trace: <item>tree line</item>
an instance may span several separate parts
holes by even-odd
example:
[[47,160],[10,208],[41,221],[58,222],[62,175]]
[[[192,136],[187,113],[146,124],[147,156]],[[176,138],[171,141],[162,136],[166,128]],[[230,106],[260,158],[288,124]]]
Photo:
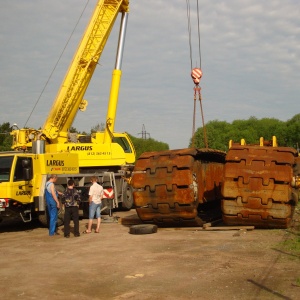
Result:
[[[229,122],[216,120],[210,121],[205,125],[206,134],[209,148],[227,151],[230,139],[234,142],[240,142],[241,139],[245,139],[247,144],[258,144],[261,136],[266,140],[272,140],[272,136],[276,136],[277,140],[279,146],[286,146],[296,148],[299,152],[300,142],[300,114],[296,114],[292,118],[285,122],[275,118],[266,118],[258,119],[255,117],[251,117],[246,120],[236,120]],[[158,141],[152,138],[144,139],[135,137],[129,134],[130,137],[136,150],[136,157],[138,158],[142,153],[154,151],[169,150],[169,145],[166,143]],[[5,122],[0,125],[0,151],[7,151],[11,150],[12,141],[12,137],[9,133],[11,130],[11,126],[9,122]],[[200,127],[195,131],[194,140],[190,139],[189,147],[191,147],[193,141],[196,148],[204,148],[205,146],[204,136],[202,127]],[[90,134],[104,129],[104,124],[98,124],[91,128],[91,133],[79,132],[73,126],[70,130],[70,132],[76,132],[82,134]]]
[[[251,117],[247,120],[235,120],[231,123],[224,121],[213,120],[208,122],[205,126],[206,134],[209,148],[227,151],[230,139],[234,142],[240,142],[241,139],[245,139],[247,144],[258,144],[261,136],[266,140],[272,140],[272,136],[276,136],[278,145],[296,148],[299,152],[300,142],[300,114],[297,114],[286,122],[273,118],[266,118],[258,119],[255,117]],[[204,133],[202,126],[195,131],[194,142],[194,146],[198,148],[205,148]],[[192,144],[192,138],[190,141],[190,147]]]

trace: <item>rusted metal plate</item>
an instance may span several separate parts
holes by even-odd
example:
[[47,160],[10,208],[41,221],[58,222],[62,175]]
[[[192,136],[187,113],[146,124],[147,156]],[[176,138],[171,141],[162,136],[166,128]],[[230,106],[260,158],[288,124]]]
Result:
[[220,163],[211,162],[199,162],[200,173],[197,181],[198,185],[198,199],[199,203],[203,203],[215,201],[218,199],[221,199],[221,189],[223,180],[224,164]]
[[223,169],[225,156],[223,152],[217,151],[215,157],[212,149],[206,149],[202,152],[198,149],[184,149],[156,152],[151,152],[143,154],[138,160],[135,167],[131,183],[134,189],[134,201],[138,215],[143,221],[149,221],[166,222],[172,220],[178,222],[186,220],[196,219],[198,214],[197,209],[199,203],[220,200]]
[[[230,215],[236,215],[240,214],[242,218],[248,218],[256,213],[261,216],[262,219],[266,219],[270,217],[278,219],[289,218],[292,212],[290,205],[286,204],[279,203],[275,203],[270,199],[266,205],[262,205],[259,198],[249,198],[247,203],[242,202],[241,198],[238,198],[236,201],[224,200],[222,205],[226,206],[226,212]],[[259,214],[258,212],[259,209]]]
[[193,189],[189,188],[183,189],[178,189],[175,185],[172,191],[166,189],[166,187],[162,185],[157,187],[153,193],[147,188],[141,191],[134,191],[134,196],[135,206],[139,207],[144,206],[152,205],[152,207],[157,208],[159,203],[167,203],[169,206],[174,208],[176,203],[184,205],[189,204],[193,204],[194,200],[194,193]]
[[255,228],[276,229],[285,229],[289,227],[291,223],[291,218],[279,219],[275,219],[271,217],[267,219],[262,219],[260,215],[258,214],[249,215],[249,217],[247,220],[240,215],[237,216],[223,215],[223,220],[224,224],[232,226],[233,225],[239,225],[243,224],[245,226],[255,226]]
[[290,165],[286,164],[287,165],[280,165],[273,163],[270,165],[266,166],[263,161],[254,161],[250,164],[245,164],[245,161],[241,161],[240,163],[234,163],[230,162],[226,163],[225,170],[225,174],[226,178],[237,178],[242,177],[245,184],[249,182],[250,178],[262,178],[264,185],[268,185],[268,182],[271,178],[276,181],[280,182],[290,182],[293,176],[293,170]]
[[184,148],[186,149],[172,150],[160,151],[148,152],[144,152],[139,158],[139,159],[152,158],[159,158],[165,156],[169,157],[176,156],[186,156],[184,155],[195,156],[197,153],[197,149],[195,148]]
[[273,180],[269,180],[269,185],[263,185],[263,178],[251,178],[247,184],[245,184],[242,177],[237,180],[238,181],[232,180],[225,180],[223,186],[223,194],[224,198],[236,199],[237,197],[241,197],[246,204],[249,197],[255,197],[261,199],[261,203],[263,204],[267,203],[269,199],[280,202],[289,202],[291,198],[292,190],[291,186],[288,184],[276,184]]
[[193,176],[190,169],[180,169],[174,168],[173,172],[168,172],[166,167],[159,167],[161,168],[156,168],[155,172],[151,173],[148,169],[145,173],[137,173],[133,175],[132,184],[134,188],[150,187],[150,191],[154,191],[156,186],[161,185],[161,184],[166,185],[168,190],[172,190],[172,186],[174,185],[183,187],[188,186],[193,183]]
[[[161,223],[164,218],[170,219],[193,218],[197,217],[197,208],[195,203],[193,180],[193,174],[194,158],[190,155],[181,155],[185,153],[195,153],[195,151],[186,151],[182,152],[174,151],[162,151],[164,152],[151,153],[151,155],[148,153],[139,159],[134,170],[131,183],[134,189],[134,201],[138,215],[143,221],[154,220],[159,220]],[[185,206],[182,210],[180,205]]]
[[274,161],[279,164],[279,163],[294,164],[297,153],[296,149],[288,147],[265,147],[257,146],[248,145],[244,146],[235,146],[231,148],[228,152],[226,156],[226,161],[236,161],[247,160],[248,164],[250,164],[252,160],[256,160],[258,159],[264,161],[266,165],[270,165],[271,162]]
[[178,204],[173,208],[168,207],[168,204],[160,204],[158,208],[157,209],[153,208],[150,204],[148,207],[144,207],[136,208],[137,213],[140,218],[144,221],[149,221],[162,223],[165,222],[181,222],[185,220],[192,220],[196,218],[197,216],[197,210],[195,206],[191,206],[181,207]]
[[228,225],[252,225],[263,228],[286,228],[290,221],[292,216],[293,207],[291,204],[293,198],[292,193],[293,189],[291,184],[293,180],[293,166],[295,163],[296,150],[292,148],[278,147],[243,146],[234,146],[228,153],[226,157],[226,162],[224,170],[224,181],[222,189],[223,198],[222,203],[223,220]]

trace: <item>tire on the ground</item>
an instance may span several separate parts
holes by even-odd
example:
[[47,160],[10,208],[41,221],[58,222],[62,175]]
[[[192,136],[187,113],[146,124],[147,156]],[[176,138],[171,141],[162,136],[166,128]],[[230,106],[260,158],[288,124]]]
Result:
[[130,227],[129,233],[132,234],[137,234],[135,235],[142,234],[149,234],[156,233],[157,231],[157,225],[147,224],[140,224],[138,225],[134,225]]

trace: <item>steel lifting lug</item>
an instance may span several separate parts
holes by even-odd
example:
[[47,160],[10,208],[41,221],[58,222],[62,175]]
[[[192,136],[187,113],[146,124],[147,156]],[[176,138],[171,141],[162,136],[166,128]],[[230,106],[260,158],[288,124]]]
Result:
[[293,176],[291,184],[292,187],[296,188],[300,188],[300,176]]

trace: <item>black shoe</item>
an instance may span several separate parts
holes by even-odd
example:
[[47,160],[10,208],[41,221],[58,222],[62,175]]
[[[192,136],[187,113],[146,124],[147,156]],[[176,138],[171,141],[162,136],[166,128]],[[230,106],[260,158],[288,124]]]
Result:
[[80,237],[80,234],[76,234],[73,236],[77,237]]
[[63,237],[67,238],[70,238],[70,235],[66,235]]

